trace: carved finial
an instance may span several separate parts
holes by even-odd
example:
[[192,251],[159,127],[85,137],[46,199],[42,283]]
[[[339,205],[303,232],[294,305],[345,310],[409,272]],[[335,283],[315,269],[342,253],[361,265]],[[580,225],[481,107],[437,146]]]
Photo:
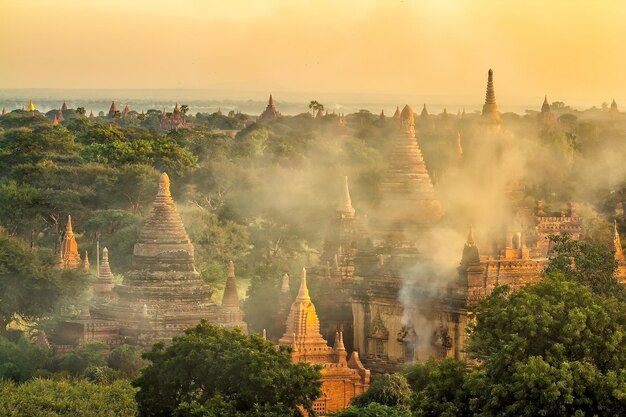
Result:
[[343,331],[339,332],[339,341],[337,350],[340,351],[346,351],[343,338]]
[[307,286],[306,275],[306,268],[302,268],[302,272],[301,283],[297,297],[298,300],[305,301],[310,301],[310,298]]
[[163,172],[160,177],[159,180],[159,190],[157,195],[164,196],[171,196],[170,187],[170,181],[169,177],[167,173]]
[[73,230],[72,223],[71,215],[68,215],[68,220],[66,226],[66,234],[73,234]]

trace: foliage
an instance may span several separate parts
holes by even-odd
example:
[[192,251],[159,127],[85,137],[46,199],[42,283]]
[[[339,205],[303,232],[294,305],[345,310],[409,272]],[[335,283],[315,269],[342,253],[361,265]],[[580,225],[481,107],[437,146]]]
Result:
[[411,401],[411,390],[408,384],[407,379],[403,374],[385,374],[378,377],[372,382],[368,390],[364,393],[352,399],[352,404],[357,407],[364,407],[371,403],[375,403],[386,406],[395,407],[402,410],[408,409]]
[[91,383],[85,380],[60,380],[35,379],[19,385],[8,381],[0,381],[0,415],[8,417],[31,417],[35,416],[56,417],[134,417],[136,412],[136,405],[133,396],[135,391],[128,381],[121,380],[105,385]]
[[144,357],[152,362],[133,384],[140,389],[136,396],[140,416],[171,416],[193,408],[197,415],[216,413],[223,407],[226,414],[235,410],[246,413],[260,407],[269,412],[281,413],[285,410],[295,410],[298,404],[308,408],[320,394],[320,372],[305,363],[292,364],[288,352],[276,349],[272,344],[255,335],[245,336],[240,331],[220,328],[204,322],[196,327],[186,331],[184,336],[174,338],[172,345],[166,347],[162,344],[157,344]]
[[407,411],[393,407],[372,402],[363,407],[357,407],[353,406],[333,415],[335,417],[411,417],[411,413]]

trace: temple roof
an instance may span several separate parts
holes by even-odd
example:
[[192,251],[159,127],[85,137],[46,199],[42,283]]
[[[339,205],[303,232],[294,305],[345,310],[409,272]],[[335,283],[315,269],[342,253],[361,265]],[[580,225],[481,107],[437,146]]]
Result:
[[541,108],[541,112],[544,113],[550,112],[550,106],[547,100],[547,94],[544,98],[544,100]]
[[482,116],[490,118],[494,121],[499,121],[499,112],[496,101],[494,85],[493,80],[493,73],[492,69],[489,69],[488,74],[488,79],[485,99],[485,103],[483,106]]
[[420,114],[421,119],[422,118],[425,118],[429,116],[426,106],[425,102],[423,105],[423,108]]
[[422,223],[429,223],[440,218],[442,214],[441,204],[435,196],[434,189],[420,149],[415,136],[414,115],[410,106],[406,105],[401,114],[401,128],[398,136],[394,139],[389,166],[381,184],[381,210],[376,221],[381,225],[394,226]]
[[274,100],[272,94],[270,94],[267,107],[266,108],[259,117],[259,120],[268,120],[275,119],[281,116],[280,112],[277,111]]
[[286,330],[284,335],[279,341],[280,344],[293,346],[298,351],[302,353],[310,352],[314,356],[327,354],[331,349],[327,344],[320,332],[320,325],[316,310],[311,300],[307,286],[306,275],[306,269],[303,267],[302,274],[301,283],[297,297],[292,304],[286,324]]
[[56,116],[57,117],[59,122],[63,121],[64,120],[64,116],[62,111],[63,110],[59,109]]
[[394,120],[395,119],[399,119],[400,117],[400,111],[399,106],[397,106],[395,111],[393,115]]
[[32,101],[33,100],[29,100],[29,105],[28,103],[27,111],[31,112],[36,110],[36,109]]
[[98,273],[98,282],[113,283],[114,276],[110,268],[109,259],[109,255],[108,248],[105,247],[102,252],[102,257],[100,263],[100,267]]
[[222,301],[222,306],[235,307],[239,307],[239,301],[237,291],[235,272],[235,267],[233,262],[229,261],[227,272],[227,278],[223,296]]
[[61,110],[64,111],[68,110],[68,107],[65,100],[64,101],[61,107]]
[[342,197],[342,201],[339,210],[343,217],[353,217],[355,214],[355,210],[352,206],[350,193],[349,191],[348,178],[346,175],[345,178]]
[[62,268],[78,268],[81,264],[81,258],[79,254],[75,237],[73,230],[71,215],[68,215],[68,219],[65,232],[62,243],[61,242],[60,254],[62,261]]
[[117,110],[117,107],[115,101],[112,101],[112,103],[110,107],[110,109],[108,113],[109,117],[113,117]]

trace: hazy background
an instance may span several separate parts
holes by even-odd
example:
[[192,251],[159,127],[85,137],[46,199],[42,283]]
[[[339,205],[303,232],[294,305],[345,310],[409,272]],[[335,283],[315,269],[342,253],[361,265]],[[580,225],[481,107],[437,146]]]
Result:
[[[354,103],[355,107],[427,102],[432,111],[457,111],[458,106],[477,110],[483,102],[487,68],[494,67],[497,97],[502,111],[539,107],[543,95],[583,108],[613,99],[626,104],[626,56],[620,48],[626,36],[626,2],[554,0],[550,1],[375,1],[371,0],[317,1],[108,0],[104,1],[44,0],[16,1],[0,0],[0,98],[19,98],[30,94],[104,98],[115,94],[95,90],[110,89],[127,92],[116,97],[120,101],[162,94],[170,98],[256,100],[261,105],[270,91],[283,100],[304,103],[315,97],[332,108],[334,104]],[[90,89],[88,93],[68,89]]]

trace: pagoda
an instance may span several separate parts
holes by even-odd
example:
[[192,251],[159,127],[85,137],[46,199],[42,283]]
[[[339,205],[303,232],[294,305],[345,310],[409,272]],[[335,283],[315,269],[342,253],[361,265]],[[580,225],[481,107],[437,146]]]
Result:
[[259,117],[259,121],[268,121],[277,119],[281,117],[282,116],[280,112],[276,109],[275,103],[272,95],[270,93],[268,104],[266,108],[263,112]]
[[544,123],[552,123],[556,121],[554,114],[551,111],[550,104],[549,104],[547,99],[547,95],[546,95],[542,104],[540,113],[538,115],[539,119]]
[[133,269],[126,274],[123,283],[113,287],[113,301],[91,311],[96,318],[118,322],[119,336],[129,343],[140,343],[147,338],[150,343],[159,340],[168,340],[205,319],[211,322],[216,322],[216,306],[211,299],[212,289],[203,281],[194,265],[194,248],[185,230],[170,191],[170,179],[165,172],[159,178],[159,189],[150,214],[145,223],[133,251],[134,258]]
[[108,111],[108,116],[109,118],[113,118],[114,117],[116,112],[117,112],[117,106],[115,102],[116,101],[112,101],[109,112]]
[[61,111],[67,111],[68,109],[68,107],[65,100],[64,101],[61,107]]
[[114,276],[110,268],[109,261],[109,253],[106,247],[103,250],[97,279],[93,285],[93,293],[95,297],[105,298],[106,299],[110,298],[112,290],[114,286]]
[[400,106],[397,106],[395,111],[392,117],[394,119],[400,120],[401,113],[399,107]]
[[393,142],[390,158],[390,164],[386,172],[381,185],[381,203],[377,220],[377,229],[394,232],[406,227],[428,224],[439,220],[443,213],[442,207],[435,195],[434,189],[419,146],[415,134],[414,114],[410,106],[406,105],[401,113],[401,124],[399,133]]
[[241,308],[237,290],[235,271],[235,266],[233,262],[229,261],[227,272],[227,278],[221,305],[219,321],[220,325],[227,327],[238,327],[245,333],[247,333],[247,325],[244,320],[244,314]]
[[492,69],[489,69],[488,74],[488,79],[485,100],[483,107],[482,113],[482,117],[494,124],[500,124],[500,114],[497,106],[494,87],[493,80],[493,73]]
[[322,394],[313,404],[314,411],[320,415],[347,408],[352,398],[368,390],[370,379],[370,371],[365,368],[359,358],[358,352],[353,352],[348,361],[348,354],[345,348],[342,333],[336,332],[334,346],[330,347],[320,333],[320,323],[307,286],[306,269],[303,268],[300,287],[296,298],[292,304],[286,323],[286,331],[278,343],[292,348],[291,356],[294,363],[305,362],[321,366],[322,384],[321,390]]
[[64,234],[59,253],[59,265],[61,269],[72,269],[80,267],[82,263],[80,255],[78,251],[77,245],[74,233],[73,231],[71,215],[68,215],[68,220],[66,226],[66,230]]
[[609,113],[612,114],[618,114],[619,112],[619,110],[616,102],[615,99],[613,99],[610,105]]
[[29,103],[27,109],[28,112],[32,112],[36,111],[36,109],[32,101],[33,100],[29,100]]

